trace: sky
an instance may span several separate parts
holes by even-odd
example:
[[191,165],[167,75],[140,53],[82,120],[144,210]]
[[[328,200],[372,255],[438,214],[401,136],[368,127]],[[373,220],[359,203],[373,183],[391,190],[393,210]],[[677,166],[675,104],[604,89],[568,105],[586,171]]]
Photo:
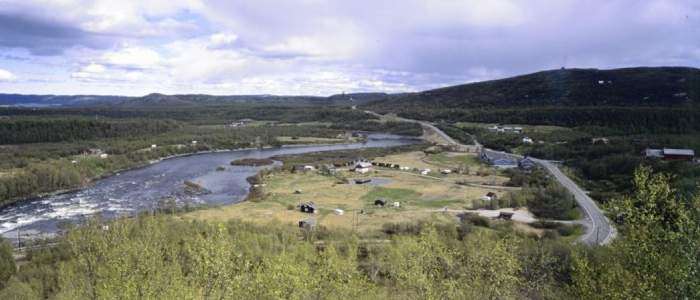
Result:
[[253,0],[247,1],[225,0],[91,0],[0,0],[0,93],[125,95],[139,96],[155,92],[169,94],[202,93],[220,95],[245,94],[328,95],[346,92],[408,92],[560,68],[612,68],[642,66],[700,66],[700,1],[690,0],[611,0],[603,1],[533,0],[510,1],[506,0],[473,1],[365,0],[342,1],[324,0]]

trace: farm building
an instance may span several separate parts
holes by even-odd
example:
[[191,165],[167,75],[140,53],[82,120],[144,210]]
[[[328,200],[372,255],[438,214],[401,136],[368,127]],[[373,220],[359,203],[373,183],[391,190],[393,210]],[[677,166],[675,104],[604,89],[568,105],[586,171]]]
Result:
[[483,161],[494,166],[495,167],[504,169],[517,167],[518,163],[516,158],[509,154],[501,152],[498,152],[490,150],[482,149],[480,157]]
[[527,137],[523,137],[522,139],[522,143],[525,144],[533,144],[534,142],[531,138]]
[[306,213],[316,213],[317,209],[314,203],[312,202],[308,202],[300,205],[300,211]]
[[383,199],[376,199],[374,202],[374,204],[375,206],[379,206],[384,207],[387,203],[387,201]]
[[691,161],[695,158],[695,154],[694,150],[690,149],[676,149],[670,148],[656,149],[646,148],[643,154],[648,158],[661,158],[665,160],[684,160]]

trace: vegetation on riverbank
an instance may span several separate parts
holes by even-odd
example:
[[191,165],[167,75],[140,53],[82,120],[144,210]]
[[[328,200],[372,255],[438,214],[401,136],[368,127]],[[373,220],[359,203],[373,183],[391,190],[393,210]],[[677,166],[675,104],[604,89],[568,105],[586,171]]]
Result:
[[2,299],[64,298],[209,298],[213,297],[296,298],[325,298],[342,297],[395,299],[416,298],[528,299],[675,299],[700,297],[700,278],[694,275],[700,272],[700,198],[680,200],[666,177],[641,170],[636,175],[636,194],[612,201],[617,213],[625,217],[621,235],[609,247],[581,248],[556,240],[528,235],[506,227],[489,228],[475,225],[476,221],[445,223],[437,219],[384,226],[390,234],[380,239],[355,233],[349,230],[320,228],[310,231],[273,223],[255,225],[239,221],[221,222],[185,221],[176,216],[144,216],[110,222],[105,226],[97,220],[72,230],[54,246],[30,251],[16,274],[6,281],[0,295]]

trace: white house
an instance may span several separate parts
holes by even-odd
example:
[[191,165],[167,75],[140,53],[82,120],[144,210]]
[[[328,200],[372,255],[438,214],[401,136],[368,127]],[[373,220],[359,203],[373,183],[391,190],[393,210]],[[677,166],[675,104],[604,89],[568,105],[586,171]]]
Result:
[[523,137],[522,139],[522,143],[525,144],[533,144],[534,142],[531,138],[527,137]]
[[432,171],[429,169],[424,169],[420,171],[420,174],[423,175],[427,175]]
[[444,169],[440,171],[441,173],[447,175],[447,174],[451,174],[452,172],[452,170],[448,169]]
[[156,144],[152,144],[151,147],[152,148],[157,148],[157,145]]
[[342,215],[344,214],[344,210],[337,208],[335,210],[334,208],[334,213],[337,215]]
[[193,145],[195,145],[199,142],[195,140],[194,140],[190,143]]
[[104,159],[108,157],[108,154],[104,153],[103,153],[98,156],[103,159]]
[[400,202],[393,202],[393,207],[398,208],[400,207]]
[[310,165],[306,165],[302,168],[304,168],[304,171],[311,171],[315,170],[315,167]]
[[353,166],[353,170],[358,173],[364,174],[369,172],[371,170],[372,166],[371,162],[367,161],[356,161]]

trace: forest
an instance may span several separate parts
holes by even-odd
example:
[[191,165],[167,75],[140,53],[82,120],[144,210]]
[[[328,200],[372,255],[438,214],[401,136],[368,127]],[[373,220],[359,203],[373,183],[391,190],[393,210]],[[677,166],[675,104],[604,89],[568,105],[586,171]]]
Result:
[[[613,214],[621,216],[620,237],[608,246],[590,248],[563,243],[557,239],[539,238],[502,226],[497,229],[466,220],[461,223],[416,223],[407,231],[388,231],[387,242],[349,231],[316,230],[307,231],[278,224],[255,225],[233,221],[228,223],[187,221],[168,215],[145,215],[103,223],[97,218],[69,231],[56,245],[30,251],[17,272],[7,246],[0,247],[0,299],[161,298],[370,298],[393,299],[421,298],[494,299],[692,299],[700,297],[700,244],[700,198],[686,198],[679,196],[667,175],[643,168],[635,172],[634,193],[612,200]],[[398,224],[386,228],[410,228]]]
[[[296,143],[293,138],[302,136],[309,137],[335,138],[344,135],[345,131],[361,130],[420,136],[422,132],[419,125],[395,122],[381,123],[373,116],[350,109],[301,107],[276,108],[270,112],[267,107],[247,105],[234,105],[215,112],[208,108],[173,108],[173,114],[137,109],[116,111],[94,108],[0,109],[0,114],[8,113],[0,119],[0,193],[0,206],[43,193],[78,188],[90,183],[94,179],[125,169],[136,167],[157,159],[174,155],[221,149],[232,149],[267,146],[277,147],[283,144],[276,137],[293,137],[283,143]],[[244,117],[247,113],[266,121],[258,125],[230,128],[225,125]],[[297,123],[313,121],[307,124]]]

